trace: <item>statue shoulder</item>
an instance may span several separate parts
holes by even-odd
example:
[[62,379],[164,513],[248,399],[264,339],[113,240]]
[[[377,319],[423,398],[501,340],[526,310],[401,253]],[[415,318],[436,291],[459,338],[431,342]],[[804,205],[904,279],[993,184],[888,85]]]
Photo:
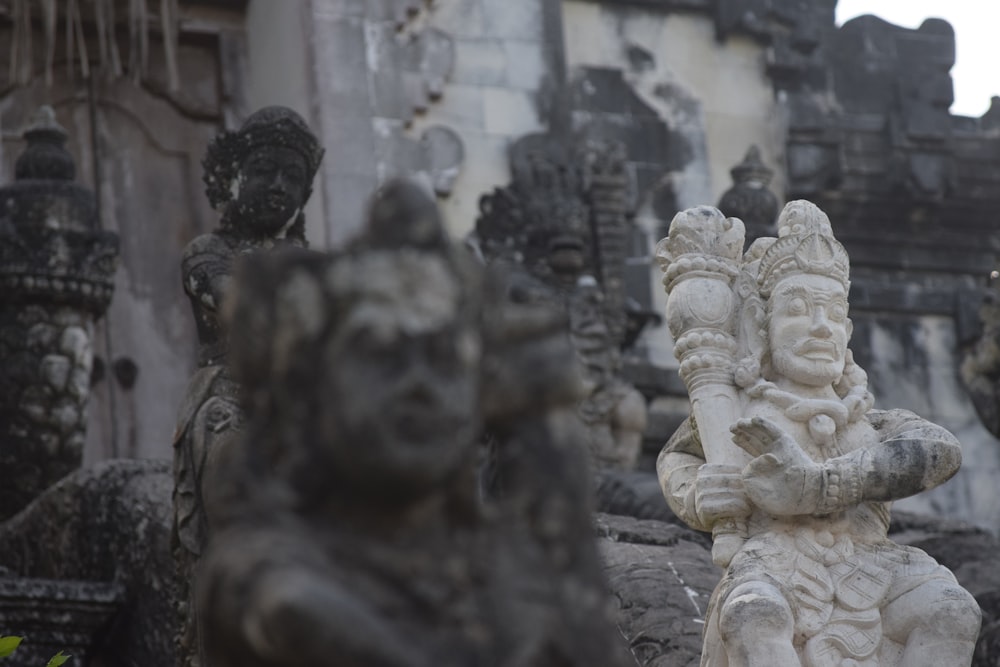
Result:
[[903,438],[927,440],[933,439],[958,442],[955,436],[943,427],[923,418],[909,410],[901,409],[879,410],[874,409],[866,413],[865,418],[878,434],[882,441]]
[[186,245],[182,254],[182,267],[197,262],[201,259],[209,257],[230,257],[235,254],[235,250],[225,237],[219,234],[212,232],[197,236]]

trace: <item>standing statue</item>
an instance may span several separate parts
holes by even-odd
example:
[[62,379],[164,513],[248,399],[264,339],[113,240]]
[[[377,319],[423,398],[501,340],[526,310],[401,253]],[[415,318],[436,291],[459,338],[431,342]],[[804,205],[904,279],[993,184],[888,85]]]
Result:
[[873,410],[865,372],[855,364],[847,346],[852,327],[848,314],[849,263],[845,249],[834,237],[827,216],[808,201],[789,202],[779,217],[778,238],[758,238],[739,262],[743,224],[707,207],[679,213],[658,249],[669,295],[667,314],[692,402],[692,416],[667,443],[658,461],[658,474],[669,505],[692,528],[715,531],[714,560],[727,569],[714,593],[705,625],[703,667],[832,667],[851,666],[956,667],[970,665],[981,618],[977,604],[948,571],[923,552],[887,540],[891,502],[942,484],[957,472],[961,462],[960,443],[944,429],[903,410]]
[[511,148],[513,184],[482,197],[475,233],[485,261],[511,269],[510,294],[518,301],[542,304],[568,315],[569,329],[588,390],[578,405],[578,417],[586,428],[581,432],[596,468],[633,469],[637,463],[647,419],[645,398],[621,376],[621,345],[625,336],[626,316],[623,275],[625,255],[627,177],[624,172],[624,155],[620,145],[589,143],[575,156],[567,156],[562,144],[545,135],[529,135]]
[[[483,283],[480,267],[446,238],[434,202],[415,185],[395,181],[376,194],[366,232],[340,255],[279,252],[247,263],[234,288],[232,364],[246,391],[248,423],[241,460],[213,473],[237,480],[242,492],[219,499],[220,515],[198,584],[207,663],[215,667],[386,667],[390,666],[611,667],[624,665],[621,642],[611,620],[585,494],[588,478],[582,451],[554,446],[550,414],[579,398],[579,382],[561,319],[545,309],[506,302],[502,290]],[[505,444],[519,439],[532,457],[508,476],[512,484],[505,502],[487,506],[477,494],[478,446],[484,427],[500,434]]]
[[193,239],[185,249],[182,260],[183,287],[191,301],[199,338],[199,369],[192,378],[182,405],[174,441],[174,524],[172,544],[180,589],[180,624],[177,652],[179,665],[199,665],[195,621],[190,601],[192,576],[203,549],[209,522],[204,500],[204,482],[209,468],[226,455],[224,450],[237,440],[244,421],[239,402],[239,385],[233,379],[227,364],[229,338],[220,313],[230,287],[235,263],[243,256],[282,247],[306,247],[303,209],[311,193],[311,185],[324,151],[299,114],[285,107],[266,107],[252,114],[238,131],[221,133],[209,146],[204,161],[206,192],[212,205],[222,211],[220,229]]

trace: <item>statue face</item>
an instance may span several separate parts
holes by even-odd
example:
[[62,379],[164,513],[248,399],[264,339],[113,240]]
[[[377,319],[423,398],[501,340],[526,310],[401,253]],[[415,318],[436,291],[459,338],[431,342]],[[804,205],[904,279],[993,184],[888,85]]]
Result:
[[375,487],[385,497],[408,497],[431,489],[448,477],[471,451],[477,429],[479,341],[468,331],[450,327],[414,336],[394,336],[387,341],[366,327],[355,327],[349,321],[328,347],[326,363],[336,370],[330,373],[329,409],[323,418],[323,440],[335,466],[348,483],[356,481],[361,489]]
[[241,228],[260,236],[275,236],[290,225],[298,211],[304,204],[309,185],[306,160],[300,153],[287,147],[265,146],[255,150],[243,161],[240,173],[240,188],[235,204]]
[[792,276],[779,282],[770,299],[769,337],[773,370],[777,375],[806,386],[825,386],[835,382],[843,375],[847,345],[851,331],[851,323],[847,316],[848,310],[847,295],[841,284],[832,278],[809,274]]

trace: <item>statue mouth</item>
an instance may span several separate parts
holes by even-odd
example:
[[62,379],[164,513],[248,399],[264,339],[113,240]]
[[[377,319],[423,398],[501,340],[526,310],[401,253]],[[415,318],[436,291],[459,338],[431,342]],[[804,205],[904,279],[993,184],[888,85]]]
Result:
[[286,196],[275,194],[267,196],[264,203],[267,208],[273,211],[281,211],[287,209],[290,205],[289,198]]
[[460,431],[463,420],[456,415],[448,414],[442,414],[443,408],[426,408],[419,410],[406,410],[391,419],[392,427],[396,434],[407,441],[413,443],[429,443]]
[[801,342],[796,346],[795,353],[800,356],[812,359],[831,361],[835,361],[838,357],[836,344],[832,341],[811,338]]

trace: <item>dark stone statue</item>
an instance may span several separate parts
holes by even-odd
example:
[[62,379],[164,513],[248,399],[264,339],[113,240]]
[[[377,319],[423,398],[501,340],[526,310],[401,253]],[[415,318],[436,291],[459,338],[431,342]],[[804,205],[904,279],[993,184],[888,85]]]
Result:
[[67,136],[50,107],[42,107],[24,134],[28,146],[15,165],[15,182],[0,188],[0,406],[0,467],[5,473],[0,490],[0,520],[13,515],[51,485],[80,466],[86,430],[86,408],[91,383],[93,325],[110,303],[118,254],[118,235],[100,230],[94,192],[75,182],[75,163],[64,147]]
[[228,336],[220,315],[238,258],[280,247],[305,247],[303,208],[311,192],[311,185],[324,152],[316,138],[295,111],[282,107],[267,107],[252,114],[238,131],[221,133],[209,146],[203,162],[207,196],[222,213],[219,230],[195,238],[186,246],[182,261],[183,288],[191,300],[200,342],[199,369],[192,379],[182,405],[174,441],[175,478],[173,548],[181,590],[181,628],[178,639],[178,660],[185,665],[198,665],[195,621],[187,602],[191,578],[203,548],[209,523],[203,497],[205,472],[236,440],[244,421],[238,401],[239,386],[232,378],[227,366]]
[[[213,537],[198,584],[206,662],[214,667],[411,666],[624,666],[593,537],[584,453],[570,445],[572,422],[559,418],[579,397],[579,380],[560,316],[544,308],[509,302],[501,285],[446,238],[434,202],[415,185],[397,181],[376,194],[366,230],[348,249],[332,258],[302,250],[254,256],[235,281],[231,361],[246,396],[246,440],[212,476]],[[482,501],[477,492],[478,451],[484,428],[496,433],[509,486],[501,501]]]
[[578,418],[586,425],[584,440],[596,468],[630,469],[635,466],[646,421],[646,405],[641,395],[621,378],[621,345],[627,328],[623,278],[625,252],[627,179],[620,145],[589,143],[577,152],[566,150],[560,142],[545,135],[528,135],[511,148],[512,184],[482,197],[476,231],[480,249],[487,263],[507,267],[511,273],[509,293],[515,301],[545,305],[568,316],[569,332],[586,378],[587,392],[577,409]]

